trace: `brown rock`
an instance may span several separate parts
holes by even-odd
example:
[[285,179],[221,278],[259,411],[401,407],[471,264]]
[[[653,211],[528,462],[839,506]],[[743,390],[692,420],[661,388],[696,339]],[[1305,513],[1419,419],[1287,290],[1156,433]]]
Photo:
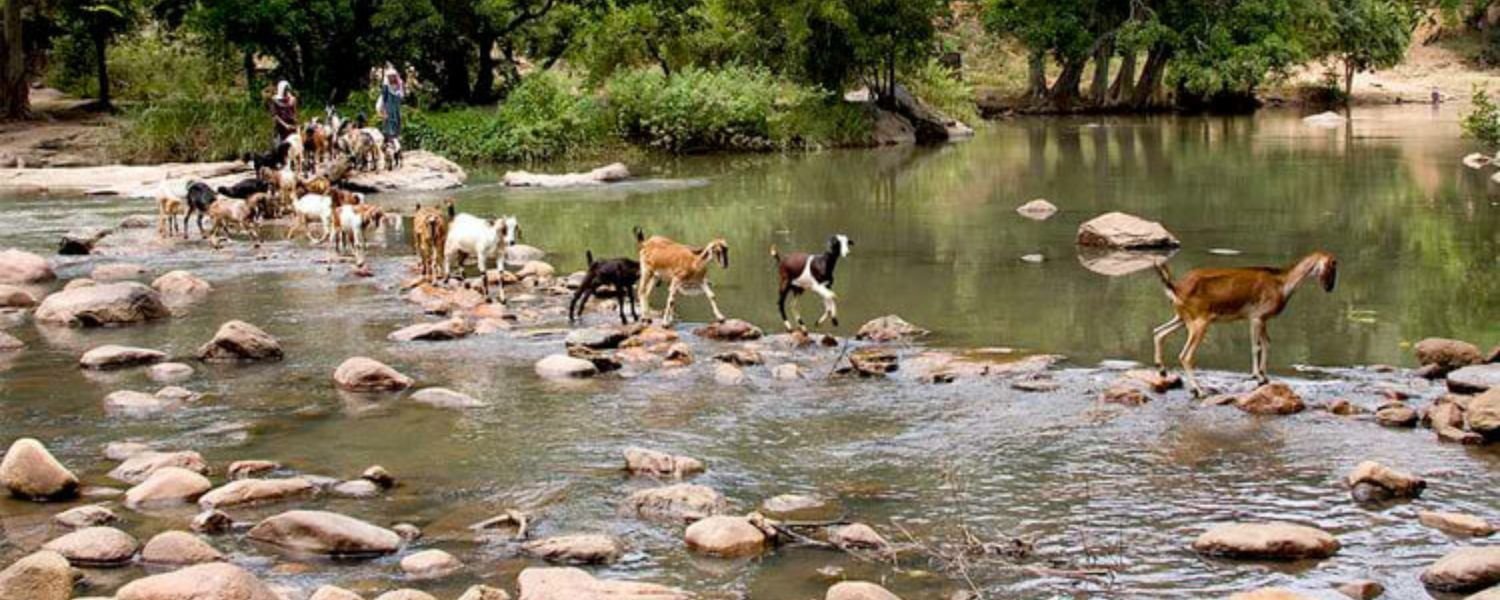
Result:
[[1346,478],[1346,484],[1352,488],[1361,484],[1372,484],[1385,489],[1391,497],[1402,498],[1415,498],[1420,496],[1426,486],[1425,480],[1420,477],[1401,471],[1389,468],[1374,461],[1363,461]]
[[1297,413],[1305,410],[1305,405],[1302,400],[1290,387],[1283,383],[1273,382],[1259,387],[1249,394],[1238,399],[1235,403],[1236,407],[1248,413],[1262,415],[1284,415]]
[[518,578],[520,593],[519,600],[689,600],[693,595],[675,589],[653,584],[620,581],[600,580],[577,568],[534,568],[524,569]]
[[1429,511],[1424,510],[1418,512],[1418,519],[1421,524],[1453,534],[1477,537],[1487,537],[1495,534],[1495,527],[1483,518],[1458,513]]
[[1113,385],[1100,394],[1099,399],[1103,403],[1119,404],[1129,406],[1140,406],[1146,404],[1151,400],[1144,392],[1134,386],[1122,385]]
[[250,573],[241,568],[225,562],[212,562],[188,567],[167,573],[135,580],[116,591],[115,600],[282,600],[276,593]]
[[395,478],[383,466],[377,465],[372,465],[362,472],[361,478],[374,483],[385,490],[394,487],[397,483]]
[[220,552],[198,537],[190,533],[182,531],[167,531],[152,537],[142,550],[142,560],[148,563],[174,565],[190,565],[224,560],[224,556]]
[[626,506],[630,512],[651,519],[680,522],[690,522],[706,517],[715,515],[725,510],[727,503],[721,494],[709,487],[692,484],[676,484],[667,486],[644,489],[631,494],[627,500]]
[[250,361],[278,361],[285,356],[278,340],[259,328],[243,321],[231,320],[221,325],[213,339],[198,348],[197,357],[201,360],[211,362]]
[[109,477],[121,482],[135,484],[142,483],[158,470],[167,467],[176,467],[186,469],[199,474],[208,474],[208,465],[199,453],[191,451],[161,452],[146,450],[131,455],[109,473]]
[[363,357],[355,357],[346,360],[335,370],[334,379],[338,387],[347,391],[360,392],[399,391],[410,387],[414,380],[375,360]]
[[46,259],[34,254],[14,249],[7,249],[0,252],[0,283],[11,284],[32,284],[49,282],[56,279],[55,273]]
[[907,341],[930,334],[928,330],[914,325],[896,315],[886,315],[869,321],[862,325],[856,333],[856,339],[877,342]]
[[1315,528],[1287,523],[1272,522],[1268,523],[1229,523],[1215,526],[1199,536],[1193,545],[1195,550],[1205,555],[1250,559],[1292,560],[1307,558],[1326,558],[1337,552],[1340,546],[1337,540],[1327,533]]
[[189,503],[211,490],[212,484],[208,479],[197,473],[183,468],[170,466],[157,469],[143,482],[127,490],[125,498],[125,505],[132,508],[151,507],[172,504]]
[[739,319],[730,319],[720,322],[712,323],[694,330],[695,335],[708,339],[720,341],[746,341],[758,339],[763,336],[762,330],[750,323]]
[[1469,402],[1469,408],[1464,414],[1469,430],[1489,438],[1500,437],[1500,387],[1492,388],[1476,397]]
[[69,600],[72,596],[74,581],[72,570],[66,558],[59,553],[45,550],[25,556],[0,572],[0,597],[9,600]]
[[562,354],[554,354],[543,358],[534,365],[534,370],[539,376],[549,379],[570,379],[591,377],[599,373],[599,369],[593,362]]
[[1408,428],[1415,427],[1419,419],[1417,412],[1410,407],[1396,403],[1385,405],[1378,409],[1375,416],[1378,423],[1383,426]]
[[458,600],[510,600],[510,595],[503,590],[483,585],[474,585],[467,589],[464,594],[459,597]]
[[212,286],[207,282],[186,271],[174,270],[157,278],[152,282],[151,287],[159,292],[168,304],[177,304],[189,302],[205,298],[212,290]]
[[273,461],[261,460],[242,460],[231,463],[226,472],[226,476],[232,480],[237,480],[249,478],[279,469],[281,465]]
[[1308,597],[1286,589],[1270,587],[1272,588],[1263,588],[1235,594],[1230,596],[1229,600],[1310,600]]
[[10,285],[0,284],[0,308],[29,308],[35,306],[37,302],[36,298],[29,292],[21,288]]
[[1076,244],[1083,246],[1130,249],[1174,248],[1180,246],[1180,242],[1160,224],[1120,212],[1110,212],[1083,223],[1078,230]]
[[442,321],[414,324],[400,329],[388,335],[388,340],[398,342],[423,341],[443,341],[460,339],[473,333],[473,329],[465,319],[459,318],[453,318]]
[[1338,592],[1350,598],[1357,600],[1373,600],[1383,594],[1385,590],[1384,586],[1377,582],[1369,580],[1358,580],[1340,584],[1335,588]]
[[79,484],[77,477],[66,468],[37,440],[30,438],[21,438],[12,443],[0,464],[0,485],[8,489],[13,496],[26,499],[43,501],[66,499],[77,495]]
[[400,561],[400,566],[407,576],[415,580],[437,579],[451,575],[463,569],[463,564],[449,553],[435,549],[431,549],[411,554],[405,557]]
[[46,297],[37,308],[34,317],[38,322],[54,324],[78,325],[87,327],[131,324],[170,317],[170,312],[157,292],[139,283],[131,282],[104,283],[57,292]]
[[131,560],[139,547],[137,540],[125,532],[109,527],[89,527],[68,533],[45,544],[42,549],[60,554],[75,566],[100,567],[112,567],[123,566]]
[[251,529],[247,535],[251,539],[311,553],[339,556],[363,556],[393,553],[400,547],[401,539],[396,533],[344,515],[323,511],[294,510],[265,519]]
[[1428,368],[1423,372],[1434,378],[1441,377],[1454,370],[1466,366],[1480,363],[1483,358],[1477,346],[1464,341],[1442,338],[1428,338],[1420,341],[1413,347],[1418,364]]
[[174,383],[188,380],[194,373],[193,367],[184,363],[175,362],[165,362],[152,365],[146,369],[147,377],[157,383]]
[[227,514],[217,510],[206,510],[196,515],[191,522],[191,528],[198,533],[216,534],[226,533],[231,530],[235,521]]
[[702,461],[686,456],[676,456],[661,452],[640,448],[629,448],[624,451],[626,470],[635,475],[646,475],[660,477],[670,477],[678,479],[703,472],[706,468]]
[[901,600],[899,597],[877,584],[861,581],[844,581],[830,587],[825,596],[825,600]]
[[314,494],[316,489],[313,484],[302,478],[286,478],[284,479],[242,479],[230,482],[203,495],[197,502],[203,509],[219,509],[305,497]]
[[614,562],[624,551],[624,544],[618,539],[611,536],[599,534],[577,534],[547,538],[524,543],[522,549],[526,554],[549,561],[576,564],[606,564]]
[[1421,576],[1422,582],[1430,589],[1447,592],[1462,593],[1477,591],[1500,584],[1500,547],[1464,547],[1453,550],[1425,570]]
[[412,589],[401,589],[393,591],[387,592],[377,596],[375,600],[438,600],[433,596],[423,591]]
[[766,534],[744,517],[724,516],[714,516],[697,521],[687,528],[684,538],[689,548],[698,552],[714,556],[727,557],[737,557],[753,555],[763,550],[767,542]]
[[889,547],[889,542],[871,527],[862,523],[852,523],[847,525],[836,527],[830,532],[828,541],[844,549],[858,549],[883,550]]
[[115,369],[144,365],[159,362],[168,358],[165,353],[151,349],[130,347],[115,345],[102,345],[94,348],[86,352],[80,359],[80,366],[86,369],[100,370]]

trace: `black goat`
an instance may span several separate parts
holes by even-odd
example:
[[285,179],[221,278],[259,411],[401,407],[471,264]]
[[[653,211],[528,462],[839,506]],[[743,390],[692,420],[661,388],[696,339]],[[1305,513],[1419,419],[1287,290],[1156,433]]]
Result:
[[569,320],[572,324],[583,312],[589,298],[600,293],[601,288],[608,287],[605,297],[612,297],[616,300],[622,325],[628,323],[625,311],[625,303],[629,302],[633,319],[640,321],[634,290],[640,276],[640,263],[633,259],[619,258],[595,261],[591,251],[586,251],[588,269],[577,291],[570,302],[569,309]]
[[[786,312],[786,302],[788,294],[800,295],[809,290],[821,296],[824,302],[824,312],[815,324],[820,325],[831,318],[833,326],[838,326],[836,295],[831,289],[834,279],[834,272],[839,259],[848,255],[854,242],[842,233],[830,237],[827,249],[823,254],[811,255],[804,253],[795,253],[782,257],[773,245],[770,256],[778,262],[780,282],[778,304],[785,328],[790,332],[793,328]],[[794,300],[792,308],[799,328],[806,329]]]
[[244,160],[250,163],[254,172],[259,173],[262,167],[268,167],[277,170],[281,169],[286,162],[287,156],[291,148],[291,142],[281,142],[267,153],[258,155],[247,155]]
[[240,199],[247,199],[255,193],[268,192],[270,188],[266,182],[256,177],[252,177],[243,179],[230,186],[220,186],[217,190],[219,195]]
[[186,200],[187,208],[184,214],[183,227],[183,235],[185,240],[188,236],[188,227],[189,219],[196,211],[197,215],[197,225],[200,232],[200,236],[207,237],[202,224],[203,219],[209,208],[217,198],[216,192],[207,184],[201,181],[191,181],[188,186]]

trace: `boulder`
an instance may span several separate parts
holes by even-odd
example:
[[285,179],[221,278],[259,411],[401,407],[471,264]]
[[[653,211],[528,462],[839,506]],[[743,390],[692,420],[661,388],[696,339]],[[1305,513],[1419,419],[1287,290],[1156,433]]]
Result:
[[1252,414],[1265,415],[1284,415],[1297,413],[1305,410],[1305,405],[1300,397],[1286,384],[1278,382],[1273,382],[1259,387],[1250,393],[1237,399],[1234,404],[1239,409]]
[[9,352],[19,350],[25,348],[25,343],[11,335],[0,330],[0,352]]
[[285,478],[283,479],[242,479],[230,482],[203,495],[198,501],[199,506],[205,509],[219,509],[312,496],[316,491],[315,486],[304,478]]
[[1135,216],[1119,212],[1110,212],[1083,223],[1078,229],[1076,243],[1081,246],[1126,249],[1156,249],[1175,248],[1180,246],[1180,242],[1159,223],[1145,220]]
[[1442,592],[1463,593],[1478,591],[1500,584],[1500,545],[1487,547],[1462,547],[1451,551],[1426,569],[1421,575],[1421,580],[1428,588]]
[[151,283],[151,287],[157,291],[168,304],[183,304],[202,299],[212,292],[212,285],[189,272],[180,270],[175,270],[158,277]]
[[883,550],[889,547],[889,542],[871,527],[862,523],[853,523],[836,527],[831,530],[828,537],[828,541],[844,549],[856,549]]
[[1336,591],[1345,596],[1357,600],[1373,600],[1382,595],[1385,591],[1384,586],[1377,582],[1369,580],[1357,580],[1340,584],[1335,587]]
[[148,379],[160,383],[177,383],[191,378],[195,371],[190,365],[178,362],[164,362],[151,365],[146,371]]
[[629,448],[624,451],[625,469],[633,475],[647,475],[657,477],[669,477],[679,479],[703,472],[706,468],[702,461],[690,457],[673,455],[662,452],[640,448]]
[[135,263],[110,263],[95,267],[91,272],[89,277],[97,282],[125,281],[143,278],[151,272],[145,267]]
[[1425,368],[1423,373],[1434,378],[1441,377],[1454,370],[1467,366],[1481,363],[1483,358],[1478,347],[1473,344],[1459,340],[1440,338],[1429,338],[1419,341],[1414,347],[1414,353],[1418,364]]
[[151,538],[141,551],[142,559],[145,563],[168,565],[188,565],[220,561],[224,560],[223,554],[195,535],[182,531],[166,531]]
[[1419,420],[1419,415],[1414,409],[1399,403],[1389,403],[1381,407],[1376,411],[1375,416],[1378,423],[1383,426],[1408,428],[1415,427]]
[[409,577],[416,580],[436,579],[451,575],[463,569],[464,564],[452,555],[442,550],[432,549],[414,553],[402,558],[400,565],[404,573]]
[[689,526],[684,535],[688,548],[707,555],[730,558],[754,555],[763,550],[768,541],[764,532],[745,517],[727,516],[712,516],[698,521]]
[[57,552],[43,550],[26,556],[0,571],[0,597],[9,600],[71,600],[74,582],[72,570],[66,558]]
[[391,531],[348,516],[324,511],[294,510],[270,517],[255,525],[247,534],[250,539],[309,553],[337,556],[367,556],[393,553],[398,549],[402,541],[399,535]]
[[156,470],[143,482],[127,490],[125,498],[126,507],[140,508],[189,503],[203,495],[212,488],[211,482],[200,474],[183,468],[167,466]]
[[536,363],[534,369],[539,376],[549,379],[564,379],[592,377],[598,373],[598,368],[593,362],[586,360],[572,357],[565,354],[553,354],[542,359]]
[[608,564],[618,559],[625,549],[622,541],[612,536],[600,534],[576,534],[545,538],[524,543],[521,550],[531,556],[548,561],[575,564]]
[[79,359],[80,366],[86,369],[103,370],[124,368],[155,363],[165,360],[168,356],[163,352],[151,349],[112,345],[102,345],[89,350]]
[[216,510],[208,510],[195,515],[190,525],[193,531],[209,534],[220,534],[229,532],[234,527],[234,520],[226,513]]
[[706,486],[691,484],[676,484],[667,486],[639,490],[631,494],[626,501],[626,509],[639,516],[652,519],[677,522],[689,522],[719,514],[727,508],[726,500],[719,492]]
[[583,570],[574,567],[548,568],[533,567],[524,569],[518,577],[519,600],[689,600],[693,595],[671,588],[654,584],[597,579]]
[[1470,401],[1467,409],[1464,414],[1469,430],[1491,439],[1500,438],[1500,387],[1493,387]]
[[1475,516],[1457,513],[1422,510],[1418,512],[1418,519],[1421,524],[1452,534],[1476,537],[1487,537],[1495,534],[1495,527],[1485,519]]
[[364,600],[364,598],[356,593],[336,586],[328,585],[322,585],[314,591],[308,600]]
[[1016,209],[1017,213],[1026,218],[1038,221],[1046,220],[1055,214],[1059,210],[1056,206],[1050,202],[1044,199],[1034,199],[1020,206]]
[[556,275],[556,269],[551,264],[537,260],[526,261],[516,272],[515,276],[520,280],[534,279],[541,280],[548,280]]
[[12,443],[0,464],[0,483],[14,496],[26,499],[43,501],[67,499],[77,495],[79,488],[79,479],[65,467],[37,440],[30,438],[21,438]]
[[1272,522],[1268,523],[1234,523],[1217,525],[1200,535],[1193,544],[1194,550],[1205,555],[1247,559],[1292,560],[1310,558],[1327,558],[1339,550],[1340,544],[1334,537],[1319,529],[1289,523]]
[[411,399],[416,402],[437,408],[454,409],[461,409],[482,407],[487,404],[471,396],[450,389],[439,387],[430,387],[417,391],[411,395]]
[[437,598],[423,591],[407,588],[409,589],[399,589],[381,594],[374,599],[376,600],[437,600]]
[[1489,364],[1474,365],[1461,368],[1449,373],[1446,378],[1448,389],[1454,393],[1467,394],[1479,394],[1496,387],[1500,387],[1500,364],[1493,363]]
[[[886,347],[863,347],[849,354],[848,358],[852,371],[862,376],[877,377],[882,377],[899,369],[899,356],[892,350]],[[932,369],[933,374],[940,374],[948,372],[945,368]],[[947,364],[951,366],[953,361],[949,360]],[[931,381],[938,381],[936,377]]]
[[612,163],[587,172],[562,174],[537,174],[524,171],[512,171],[505,173],[502,179],[503,185],[510,187],[537,187],[546,188],[594,186],[621,181],[630,178],[630,170],[622,163]]
[[212,362],[223,361],[272,361],[281,360],[285,355],[278,340],[259,328],[243,321],[231,320],[221,325],[212,339],[197,349],[197,356],[200,360]]
[[338,483],[329,490],[334,496],[357,499],[365,499],[377,497],[381,494],[382,488],[371,481],[364,479],[356,479]]
[[93,226],[75,228],[66,232],[60,238],[58,253],[62,255],[87,255],[91,253],[97,243],[113,232],[108,228]]
[[334,379],[338,387],[347,391],[361,392],[401,391],[411,386],[414,380],[375,360],[363,357],[355,357],[346,360],[335,370]]
[[46,297],[37,308],[33,318],[42,323],[76,325],[88,327],[131,324],[169,317],[171,313],[157,292],[137,282],[104,283],[57,292]]
[[565,338],[565,345],[570,348],[575,347],[587,348],[593,350],[604,350],[618,348],[629,336],[629,330],[620,327],[602,326],[597,326],[571,330]]
[[54,522],[71,529],[79,529],[108,524],[118,520],[118,516],[102,505],[86,505],[73,508],[53,516]]
[[474,585],[467,589],[462,595],[458,597],[458,600],[510,600],[510,595],[501,589],[483,585]]
[[746,341],[758,339],[763,336],[763,331],[749,322],[739,319],[729,319],[719,322],[711,323],[693,330],[694,335],[707,339],[719,341]]
[[748,379],[742,369],[731,364],[725,363],[719,363],[715,365],[713,376],[716,383],[723,386],[736,386],[745,384]]
[[843,581],[830,587],[825,596],[825,600],[901,600],[899,597],[877,584],[863,581]]
[[230,464],[225,473],[230,480],[240,480],[258,476],[282,468],[278,462],[265,460],[239,460]]
[[208,465],[199,453],[192,451],[160,452],[147,450],[132,454],[108,474],[110,478],[126,483],[135,484],[143,482],[157,470],[167,467],[176,467],[186,469],[199,474],[208,474]]
[[77,530],[50,541],[43,545],[43,550],[55,552],[63,556],[71,565],[86,567],[116,567],[125,565],[133,558],[139,546],[136,539],[123,531],[110,527],[97,526]]
[[396,342],[425,341],[444,341],[460,339],[473,333],[473,329],[464,318],[453,318],[442,321],[415,324],[397,330],[388,335],[388,340]]
[[36,305],[37,301],[33,294],[21,288],[10,285],[0,284],[0,308],[29,308]]
[[762,512],[770,516],[785,519],[809,513],[826,512],[829,508],[829,504],[822,500],[811,496],[798,494],[783,494],[764,500],[761,505]]
[[856,334],[856,339],[877,342],[884,342],[905,341],[928,335],[929,331],[908,322],[896,315],[886,315],[867,322],[860,327]]
[[50,282],[56,279],[56,275],[47,260],[35,254],[14,249],[7,249],[0,252],[0,283],[11,284],[33,284]]
[[1352,488],[1364,485],[1373,485],[1383,489],[1387,497],[1407,499],[1416,498],[1421,495],[1426,486],[1425,480],[1415,475],[1389,468],[1375,461],[1364,461],[1356,466],[1346,477],[1346,484]]
[[243,568],[224,562],[214,562],[187,567],[175,571],[136,580],[119,589],[115,594],[115,600],[284,600],[265,584]]

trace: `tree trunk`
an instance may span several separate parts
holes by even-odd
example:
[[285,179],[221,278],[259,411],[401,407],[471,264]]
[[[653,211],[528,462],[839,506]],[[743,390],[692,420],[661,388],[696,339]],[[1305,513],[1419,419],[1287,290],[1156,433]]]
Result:
[[1112,40],[1099,44],[1094,55],[1094,66],[1093,78],[1090,89],[1090,100],[1093,106],[1100,107],[1105,106],[1109,84],[1109,70],[1114,50],[1114,45]]
[[252,101],[258,99],[258,91],[255,84],[255,75],[256,71],[253,52],[249,48],[245,48],[243,52],[242,66],[244,73],[246,89],[249,97]]
[[1108,93],[1108,104],[1117,105],[1132,97],[1135,83],[1137,52],[1129,51],[1123,55],[1120,68]]
[[110,83],[107,65],[107,39],[103,34],[96,33],[93,37],[96,64],[97,68],[98,101],[102,109],[112,109],[110,90]]
[[1344,64],[1345,93],[1344,102],[1346,108],[1352,104],[1352,87],[1354,76],[1356,71],[1356,67],[1353,61],[1345,59]]
[[467,58],[470,53],[460,46],[456,45],[446,50],[443,62],[443,77],[439,95],[444,102],[463,102],[469,97],[471,90],[469,82],[469,72]]
[[654,39],[647,35],[645,42],[648,52],[657,63],[667,78],[671,77],[673,72],[669,62],[660,50]]
[[0,45],[5,51],[3,58],[0,58],[0,119],[21,119],[29,116],[29,87],[27,79],[27,65],[23,41],[21,12],[23,0],[5,0],[3,29],[0,29]]
[[1087,64],[1087,58],[1083,59],[1071,59],[1065,63],[1061,72],[1054,83],[1050,92],[1050,100],[1055,108],[1066,109],[1076,105],[1081,98],[1080,87],[1083,73]]
[[1041,100],[1047,97],[1047,86],[1045,70],[1046,62],[1045,50],[1032,50],[1028,56],[1028,78],[1027,97],[1033,100]]
[[479,48],[475,82],[469,99],[472,104],[486,104],[491,102],[496,98],[494,72],[496,64],[493,57],[494,45],[494,38],[487,35],[481,35],[478,41]]
[[1169,61],[1171,50],[1163,46],[1154,46],[1149,52],[1130,102],[1131,107],[1138,110],[1150,108],[1155,100],[1164,76],[1166,66]]

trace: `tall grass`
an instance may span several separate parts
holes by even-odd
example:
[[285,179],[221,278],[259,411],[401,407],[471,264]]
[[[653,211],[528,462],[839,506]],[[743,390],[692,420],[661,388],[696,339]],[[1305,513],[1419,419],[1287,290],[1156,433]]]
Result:
[[604,142],[607,132],[604,112],[593,97],[577,92],[571,82],[556,74],[543,72],[525,78],[498,107],[478,107],[436,112],[411,111],[403,137],[416,147],[424,148],[454,159],[475,162],[506,162],[541,160],[561,157]]
[[123,120],[123,128],[115,150],[123,161],[133,163],[156,163],[160,162],[230,160],[252,152],[262,152],[270,146],[272,130],[267,110],[258,103],[241,98],[175,98],[128,109]]
[[959,78],[959,74],[932,59],[920,68],[915,70],[908,79],[910,91],[919,99],[942,112],[947,116],[972,125],[976,124],[979,119],[975,93],[971,86]]

